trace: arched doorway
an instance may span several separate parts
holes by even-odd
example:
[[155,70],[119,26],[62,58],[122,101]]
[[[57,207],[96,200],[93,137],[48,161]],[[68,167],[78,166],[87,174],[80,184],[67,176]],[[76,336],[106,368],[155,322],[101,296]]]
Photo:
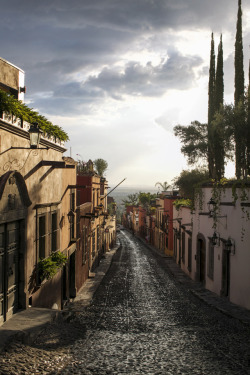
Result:
[[197,278],[199,282],[205,283],[206,277],[206,245],[204,236],[202,234],[198,234],[197,239],[197,254],[196,258],[197,262]]
[[25,261],[25,222],[27,214],[27,208],[31,203],[28,196],[26,185],[21,174],[15,171],[9,171],[0,177],[0,325],[7,320],[19,309],[25,306],[25,297],[24,293],[25,287],[24,267]]

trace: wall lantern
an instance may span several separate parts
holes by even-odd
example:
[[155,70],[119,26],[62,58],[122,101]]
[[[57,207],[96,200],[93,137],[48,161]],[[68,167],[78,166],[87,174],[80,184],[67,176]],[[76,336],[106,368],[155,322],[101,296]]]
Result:
[[229,237],[225,243],[225,250],[229,252],[233,255],[235,254],[235,244],[234,240]]
[[207,204],[209,213],[209,214],[211,217],[214,212],[214,208],[215,210],[216,203],[213,199],[212,196]]
[[220,246],[220,237],[219,232],[218,234],[215,230],[212,237],[211,236],[212,245],[215,246],[217,245]]
[[177,239],[180,239],[180,232],[177,228],[173,228],[175,234]]
[[[207,204],[209,213],[209,217],[211,217],[215,216],[215,211],[216,203],[212,197],[211,197],[208,203]],[[217,218],[227,218],[227,215],[219,216],[216,215]]]
[[28,132],[29,132],[30,142],[30,147],[18,147],[12,146],[9,148],[0,153],[0,155],[1,155],[9,151],[9,150],[16,149],[20,150],[23,149],[32,149],[47,150],[50,148],[48,147],[40,147],[39,149],[40,138],[41,140],[41,135],[43,132],[39,129],[38,124],[39,123],[36,122],[32,123]]
[[30,140],[30,148],[38,148],[40,143],[41,135],[43,132],[38,128],[38,124],[39,123],[35,122],[33,123],[32,123],[28,132],[29,132]]

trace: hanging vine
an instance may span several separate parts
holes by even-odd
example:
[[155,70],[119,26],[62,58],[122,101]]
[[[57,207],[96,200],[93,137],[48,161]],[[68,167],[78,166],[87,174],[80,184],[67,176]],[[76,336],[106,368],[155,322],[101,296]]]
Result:
[[43,132],[55,137],[63,141],[69,140],[68,134],[58,125],[53,125],[51,122],[34,110],[28,107],[27,105],[16,99],[11,95],[1,90],[0,91],[0,113],[6,112],[11,114],[29,123],[38,122],[40,128]]

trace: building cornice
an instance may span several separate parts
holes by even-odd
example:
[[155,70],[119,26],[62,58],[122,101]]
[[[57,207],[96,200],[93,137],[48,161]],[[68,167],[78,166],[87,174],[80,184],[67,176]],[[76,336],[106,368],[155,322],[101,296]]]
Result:
[[[15,125],[11,124],[6,121],[2,119],[0,119],[0,129],[1,129],[10,133],[14,134],[23,138],[29,140],[29,135],[28,131]],[[41,138],[40,142],[41,146],[47,147],[51,149],[55,150],[59,152],[64,153],[67,149],[63,147],[57,143],[51,142],[49,140],[42,138]]]

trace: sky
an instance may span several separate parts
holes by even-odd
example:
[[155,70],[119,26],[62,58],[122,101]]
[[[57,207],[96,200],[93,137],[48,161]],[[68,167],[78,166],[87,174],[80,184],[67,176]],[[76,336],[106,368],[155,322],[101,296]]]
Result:
[[[27,88],[25,102],[55,124],[60,126],[68,133],[70,141],[66,143],[67,151],[64,155],[85,161],[101,158],[108,162],[107,179],[110,185],[116,185],[125,177],[124,186],[154,186],[156,182],[170,182],[185,169],[190,169],[180,151],[181,145],[173,130],[174,125],[189,125],[191,121],[207,122],[208,83],[211,35],[214,31],[216,53],[221,32],[223,36],[225,103],[232,103],[234,90],[234,49],[238,4],[237,0],[48,0],[39,1],[28,0],[3,0],[1,4],[1,21],[0,25],[1,45],[1,57],[12,63],[25,71],[25,84]],[[250,35],[250,0],[242,0],[245,83],[248,84],[248,70]],[[228,177],[233,176],[234,168],[231,164],[226,168]]]

